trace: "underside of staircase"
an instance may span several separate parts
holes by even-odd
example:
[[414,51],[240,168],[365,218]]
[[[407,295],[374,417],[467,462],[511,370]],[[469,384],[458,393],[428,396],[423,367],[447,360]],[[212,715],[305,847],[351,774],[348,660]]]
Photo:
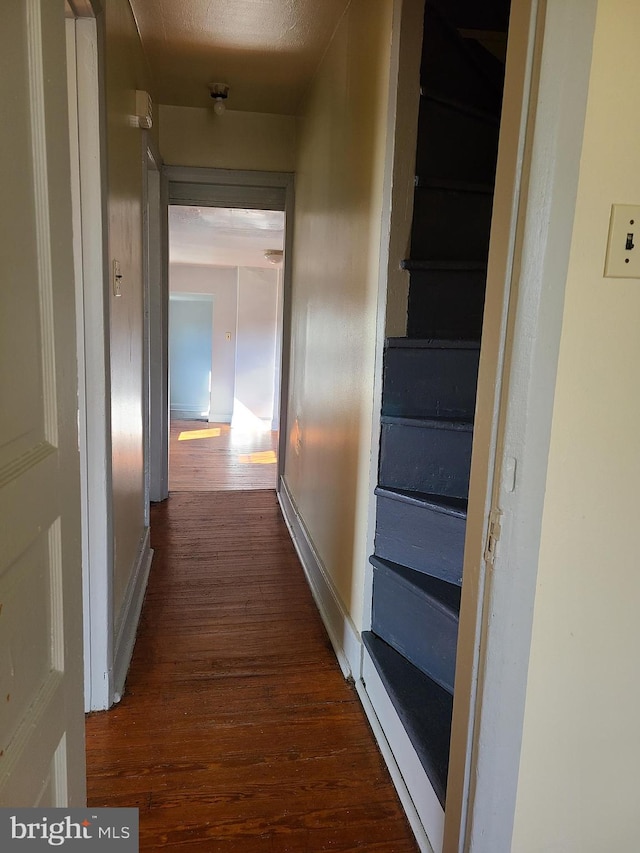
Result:
[[376,519],[375,553],[369,558],[373,568],[372,630],[362,635],[366,650],[441,805],[445,807],[464,550],[464,542],[486,274],[501,107],[509,3],[501,0],[478,3],[471,0],[427,0],[425,11],[411,252],[403,264],[410,277],[406,337],[387,339],[385,351]]

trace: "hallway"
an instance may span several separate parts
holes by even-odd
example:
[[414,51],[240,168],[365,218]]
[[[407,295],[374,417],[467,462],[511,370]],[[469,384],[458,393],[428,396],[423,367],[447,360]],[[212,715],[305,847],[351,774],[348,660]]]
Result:
[[273,491],[180,492],[152,509],[152,546],[156,552],[124,699],[110,712],[90,715],[87,720],[88,800],[90,806],[137,806],[140,810],[140,851],[171,850],[227,853],[265,853],[269,851],[378,851],[382,853],[412,853],[416,846],[353,687],[343,679],[298,562]]

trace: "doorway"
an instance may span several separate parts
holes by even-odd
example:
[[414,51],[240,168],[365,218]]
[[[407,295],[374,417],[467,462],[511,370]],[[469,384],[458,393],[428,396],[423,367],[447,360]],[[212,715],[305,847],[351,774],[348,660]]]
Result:
[[232,489],[275,489],[277,484],[277,457],[280,393],[280,358],[282,347],[283,263],[285,211],[175,204],[169,206],[169,329],[170,447],[169,491],[212,491]]
[[[278,446],[272,449],[276,456],[274,476],[267,487],[279,489],[287,431],[285,402],[288,394],[289,357],[289,342],[291,325],[291,272],[292,228],[294,209],[294,177],[291,173],[230,170],[166,165],[162,170],[160,187],[161,215],[160,220],[161,276],[153,285],[150,304],[160,306],[158,327],[162,333],[154,338],[150,362],[150,411],[156,415],[150,418],[150,482],[156,485],[151,494],[152,501],[163,501],[169,495],[169,368],[168,323],[170,263],[169,238],[169,214],[174,207],[191,208],[213,215],[217,208],[250,212],[272,211],[283,215],[282,257],[265,257],[264,253],[273,247],[262,250],[262,262],[279,269],[276,310],[277,324],[274,359],[276,367],[275,374],[271,433]],[[211,407],[207,420],[210,429],[214,429],[216,410]],[[215,388],[213,367],[217,363],[215,344],[212,349],[212,392]],[[221,419],[221,432],[231,431],[231,420]],[[214,319],[222,316],[214,295]],[[184,263],[185,267],[208,266],[201,263]],[[185,292],[203,292],[190,284]],[[223,329],[225,345],[231,343],[225,336],[232,329]],[[239,266],[228,261],[217,266]],[[225,348],[226,354],[234,351],[231,345]],[[179,261],[180,257],[174,254],[173,261]]]

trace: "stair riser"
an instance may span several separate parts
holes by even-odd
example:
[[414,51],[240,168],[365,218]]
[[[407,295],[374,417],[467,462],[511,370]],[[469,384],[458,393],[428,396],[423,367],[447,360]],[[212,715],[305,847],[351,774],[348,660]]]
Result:
[[467,340],[480,339],[482,328],[486,273],[476,271],[466,271],[435,270],[422,272],[412,271],[410,277],[407,335],[412,338],[446,338]]
[[450,261],[474,261],[487,259],[493,199],[491,195],[473,192],[464,192],[427,188],[418,188],[415,194],[411,250],[411,257],[429,260]]
[[454,584],[461,585],[462,579],[466,518],[436,512],[430,508],[385,497],[380,495],[377,500],[375,546],[375,555]]
[[453,693],[458,625],[458,620],[442,609],[416,588],[399,581],[390,574],[374,568],[372,626],[373,632],[404,656],[420,670],[449,692]]
[[472,437],[472,433],[455,430],[437,429],[383,423],[381,431],[380,486],[460,498],[467,498],[468,492]]
[[454,107],[423,98],[419,118],[419,143],[417,155],[416,173],[422,179],[434,178],[494,184],[498,137],[498,128],[475,116],[464,113]]
[[478,371],[479,349],[438,349],[401,347],[387,349],[385,355],[383,391],[383,414],[412,417],[455,417],[472,419],[474,412]]

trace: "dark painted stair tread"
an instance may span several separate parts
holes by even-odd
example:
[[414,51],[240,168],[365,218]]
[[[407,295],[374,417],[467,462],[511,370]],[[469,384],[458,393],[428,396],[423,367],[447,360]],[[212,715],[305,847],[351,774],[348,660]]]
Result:
[[440,190],[461,193],[488,195],[493,195],[494,185],[490,183],[428,177],[423,178],[418,175],[415,179],[415,185],[416,189],[430,190]]
[[450,744],[453,697],[372,632],[363,632],[362,638],[392,703],[443,808],[445,803]]
[[486,260],[479,259],[471,260],[446,260],[423,258],[412,258],[401,260],[401,268],[411,272],[426,272],[430,271],[449,272],[487,272],[487,264]]
[[378,486],[375,491],[377,498],[376,512],[375,551],[376,556],[459,586],[462,582],[467,511],[467,501],[462,499]]
[[468,420],[398,417],[383,415],[381,421],[379,484],[386,487],[464,498],[468,495],[473,426]]
[[434,101],[453,110],[466,114],[468,116],[491,125],[498,129],[500,124],[500,115],[481,108],[462,100],[459,100],[426,85],[420,87],[420,95],[422,99]]
[[468,502],[466,499],[436,495],[411,490],[393,489],[377,486],[375,490],[376,495],[427,509],[434,512],[459,518],[466,519]]
[[385,573],[398,577],[403,584],[415,587],[434,601],[434,605],[453,620],[457,620],[459,614],[461,597],[461,587],[413,570],[402,565],[386,560],[375,555],[371,555],[369,561],[372,565]]
[[473,423],[469,420],[461,418],[444,418],[430,417],[426,418],[386,415],[382,415],[381,420],[381,424],[410,427],[421,429],[425,428],[429,429],[467,432],[471,433],[473,430]]
[[433,338],[419,339],[412,339],[405,337],[390,337],[386,339],[386,349],[457,349],[480,350],[480,341],[465,341]]

